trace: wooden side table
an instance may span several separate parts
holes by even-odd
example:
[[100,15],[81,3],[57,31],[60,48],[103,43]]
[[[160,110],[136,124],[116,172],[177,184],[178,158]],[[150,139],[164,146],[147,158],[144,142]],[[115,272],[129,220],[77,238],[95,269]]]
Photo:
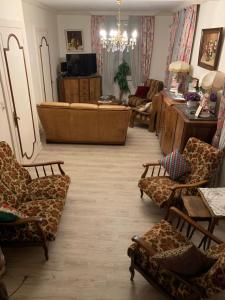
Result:
[[[206,221],[209,223],[207,228],[210,233],[213,233],[215,226],[220,219],[224,219],[225,217],[225,216],[218,216],[214,214],[212,210],[208,207],[207,202],[204,198],[204,197],[200,192],[200,196],[194,196],[182,195],[182,199],[184,208],[187,215],[196,221]],[[206,240],[205,240],[201,242],[205,243],[204,244],[204,248],[209,247],[210,243],[208,242],[206,246]],[[190,229],[188,229],[187,234],[188,237],[194,233],[190,233]]]

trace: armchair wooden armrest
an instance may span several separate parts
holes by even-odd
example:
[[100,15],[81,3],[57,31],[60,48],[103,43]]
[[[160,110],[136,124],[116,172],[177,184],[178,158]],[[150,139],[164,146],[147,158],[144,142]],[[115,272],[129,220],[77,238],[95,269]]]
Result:
[[147,163],[143,164],[143,166],[145,169],[142,175],[141,174],[141,178],[145,178],[149,170],[150,167],[151,169],[151,177],[156,176],[164,176],[166,175],[166,171],[161,165],[159,162],[154,162],[152,163]]
[[143,248],[149,255],[150,256],[152,256],[156,254],[155,250],[150,247],[149,243],[148,243],[142,238],[136,235],[132,237],[132,241],[136,243],[137,243],[137,245]]
[[0,222],[0,226],[14,226],[18,225],[25,224],[32,222],[36,222],[38,223],[42,222],[42,218],[38,217],[29,217],[27,218],[20,218],[17,220],[13,222]]
[[207,183],[209,182],[207,180],[203,180],[195,183],[187,184],[189,183],[185,184],[178,184],[170,188],[173,191],[177,190],[175,189],[190,188],[194,188],[199,187],[206,184]]
[[42,229],[40,223],[42,222],[42,218],[41,217],[37,217],[33,216],[35,217],[20,218],[17,220],[13,222],[0,222],[0,226],[16,226],[24,224],[33,223],[35,224],[37,231],[38,234],[40,238],[42,247],[44,251],[45,258],[47,261],[49,257],[48,252],[48,247],[47,247],[45,234]]
[[219,244],[223,243],[223,241],[222,241],[218,238],[203,227],[198,223],[196,222],[177,208],[172,206],[173,207],[170,207],[165,218],[168,222],[172,223],[171,219],[172,220],[175,214],[175,216],[176,216],[193,227],[198,231],[202,233],[205,236],[216,243]]
[[57,165],[61,175],[65,175],[65,173],[61,166],[62,165],[65,163],[62,161],[51,161],[49,162],[45,162],[29,164],[23,164],[22,166],[26,168],[34,168],[36,172],[37,177],[40,177],[38,170],[38,167],[42,167],[43,171],[45,176],[47,176],[47,170],[45,168],[46,166],[50,166],[52,175],[54,175],[53,165]]

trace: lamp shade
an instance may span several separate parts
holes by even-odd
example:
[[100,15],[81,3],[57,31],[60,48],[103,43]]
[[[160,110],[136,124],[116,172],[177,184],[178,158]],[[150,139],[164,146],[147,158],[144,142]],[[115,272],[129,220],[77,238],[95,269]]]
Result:
[[169,66],[169,70],[170,72],[181,73],[188,73],[190,69],[190,65],[187,63],[183,61],[176,61],[172,62]]
[[212,71],[210,72],[204,76],[201,83],[201,87],[205,90],[212,90],[217,91],[223,89],[223,87],[225,83],[225,73],[218,71]]

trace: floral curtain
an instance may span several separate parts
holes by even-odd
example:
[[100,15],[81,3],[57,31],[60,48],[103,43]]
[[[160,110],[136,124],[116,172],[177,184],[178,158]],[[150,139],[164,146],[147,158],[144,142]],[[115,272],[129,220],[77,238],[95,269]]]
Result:
[[178,56],[178,60],[181,60],[189,63],[191,58],[192,49],[195,32],[196,23],[197,19],[198,8],[197,5],[192,5],[185,10],[185,18],[183,30],[180,44]]
[[178,12],[174,15],[173,22],[170,29],[170,41],[167,60],[167,65],[165,75],[165,85],[169,87],[170,79],[168,68],[172,61],[180,60],[184,61],[188,63],[190,62],[193,44],[198,12],[198,5],[193,5],[189,7]]
[[141,65],[142,79],[144,82],[149,78],[151,62],[152,55],[153,49],[154,36],[155,18],[154,16],[142,16],[141,19]]
[[102,75],[103,71],[103,63],[104,53],[100,43],[100,33],[99,35],[100,30],[103,26],[105,21],[105,17],[103,16],[94,16],[94,14],[91,18],[91,40],[92,52],[95,52],[96,54],[97,66],[97,70],[100,75]]

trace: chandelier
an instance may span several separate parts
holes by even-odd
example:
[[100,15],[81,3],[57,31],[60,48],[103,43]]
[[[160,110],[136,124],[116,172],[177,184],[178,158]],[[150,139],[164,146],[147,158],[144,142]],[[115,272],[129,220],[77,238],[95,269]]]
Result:
[[108,35],[105,29],[100,30],[100,38],[101,44],[103,48],[107,49],[108,52],[112,51],[113,52],[118,51],[122,52],[126,49],[128,53],[130,48],[133,50],[135,45],[136,45],[137,36],[137,32],[135,29],[132,33],[130,38],[128,38],[128,36],[127,31],[122,31],[121,28],[121,13],[120,8],[122,0],[116,0],[116,2],[118,6],[118,19],[117,30],[111,29]]

